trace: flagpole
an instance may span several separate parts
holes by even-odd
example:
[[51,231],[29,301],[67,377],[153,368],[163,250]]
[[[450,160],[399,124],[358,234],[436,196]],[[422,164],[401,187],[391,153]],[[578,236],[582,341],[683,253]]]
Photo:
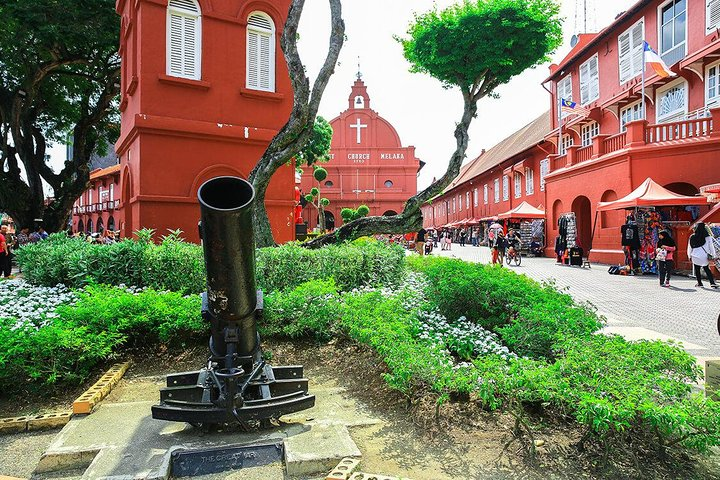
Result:
[[641,86],[641,105],[642,119],[646,121],[645,98],[644,90],[645,86],[645,71],[646,67],[645,60],[646,55],[645,54],[645,50],[647,42],[643,40],[642,59],[642,63]]
[[562,141],[562,128],[563,124],[562,109],[562,105],[564,100],[561,98],[560,108],[558,114],[559,112],[559,125],[558,142],[557,151],[559,155],[561,147]]

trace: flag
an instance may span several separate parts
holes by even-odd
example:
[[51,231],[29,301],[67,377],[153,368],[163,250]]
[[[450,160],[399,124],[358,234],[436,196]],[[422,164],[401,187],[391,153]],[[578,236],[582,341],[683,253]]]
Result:
[[561,112],[568,114],[576,114],[586,118],[590,113],[590,109],[579,106],[577,103],[563,98],[561,101]]
[[644,66],[647,65],[651,66],[654,71],[661,77],[665,78],[668,77],[673,77],[677,75],[669,69],[669,68],[659,55],[652,49],[646,41],[644,41]]

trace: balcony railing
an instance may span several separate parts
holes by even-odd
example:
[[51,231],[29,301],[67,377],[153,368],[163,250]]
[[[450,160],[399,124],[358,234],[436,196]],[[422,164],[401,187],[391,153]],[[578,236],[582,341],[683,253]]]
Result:
[[646,126],[646,135],[645,139],[646,143],[655,143],[707,136],[712,132],[712,118],[705,117],[688,120],[650,125]]
[[626,145],[627,141],[627,132],[623,132],[610,136],[604,139],[602,144],[604,153],[609,153],[623,149]]
[[592,145],[588,145],[578,149],[576,153],[576,162],[580,162],[590,160],[592,156],[593,152],[593,150]]
[[119,208],[120,200],[118,199],[104,202],[91,204],[82,206],[73,206],[73,215],[80,215],[90,213],[100,212],[105,211],[111,211]]

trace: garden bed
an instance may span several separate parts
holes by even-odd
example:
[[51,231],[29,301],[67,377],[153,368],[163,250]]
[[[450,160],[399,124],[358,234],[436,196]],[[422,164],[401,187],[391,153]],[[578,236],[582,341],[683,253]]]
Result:
[[[720,444],[720,404],[690,392],[702,375],[693,358],[678,346],[658,341],[629,342],[620,337],[597,334],[603,323],[591,306],[577,304],[566,294],[504,269],[447,259],[414,257],[407,261],[398,248],[367,241],[312,253],[293,245],[261,251],[258,258],[258,283],[265,287],[265,313],[260,327],[263,337],[277,336],[328,345],[318,349],[356,349],[352,355],[335,351],[341,363],[356,355],[360,360],[354,374],[365,391],[382,380],[382,390],[369,393],[374,404],[385,402],[407,405],[413,418],[427,434],[476,428],[504,431],[508,440],[492,445],[501,450],[510,439],[507,452],[532,464],[542,457],[538,440],[558,432],[555,444],[567,449],[563,458],[578,454],[577,468],[617,465],[629,469],[640,457],[671,458],[677,464]],[[138,348],[180,353],[209,334],[199,315],[199,296],[187,293],[195,279],[188,279],[180,293],[146,288],[169,288],[167,284],[144,284],[142,288],[121,286],[117,276],[110,281],[118,286],[97,286],[87,266],[109,254],[111,246],[92,249],[58,238],[55,245],[63,252],[64,267],[46,266],[35,257],[52,251],[52,243],[20,253],[19,258],[35,269],[29,278],[66,278],[74,286],[87,285],[74,293],[75,300],[52,311],[49,319],[24,319],[25,327],[5,330],[6,339],[0,343],[0,382],[24,377],[29,388],[46,389],[58,385],[70,385],[87,375],[99,362]],[[193,257],[185,269],[182,256],[193,248],[172,237],[158,246],[127,241],[122,251],[141,250],[142,268],[153,270],[172,267],[174,278],[188,277],[198,260]],[[128,278],[144,278],[138,266],[129,264]],[[38,338],[53,340],[51,349],[37,349]],[[55,366],[51,371],[35,369],[38,364]],[[333,363],[328,367],[336,372],[345,370]],[[15,318],[5,325],[18,325]]]

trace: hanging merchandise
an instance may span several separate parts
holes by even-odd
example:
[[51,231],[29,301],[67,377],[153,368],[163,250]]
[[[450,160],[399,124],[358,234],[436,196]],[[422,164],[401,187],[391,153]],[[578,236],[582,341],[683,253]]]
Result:
[[559,233],[561,237],[562,237],[567,248],[571,248],[576,246],[577,226],[575,212],[569,212],[561,215],[558,221]]
[[657,274],[657,264],[655,261],[655,254],[659,237],[659,232],[664,229],[661,218],[658,212],[653,209],[648,209],[638,208],[635,215],[640,235],[641,244],[639,256],[640,258],[640,265],[643,273],[648,273]]

